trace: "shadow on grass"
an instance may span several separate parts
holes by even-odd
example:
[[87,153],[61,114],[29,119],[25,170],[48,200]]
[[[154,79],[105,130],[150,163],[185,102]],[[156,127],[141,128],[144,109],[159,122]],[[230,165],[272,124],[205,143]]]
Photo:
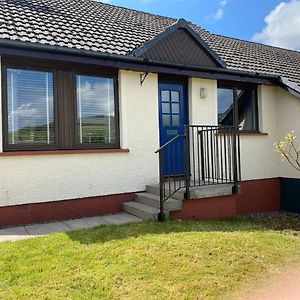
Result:
[[300,216],[283,213],[276,213],[274,214],[258,214],[246,217],[241,217],[228,220],[206,221],[169,221],[162,223],[151,221],[118,226],[114,225],[105,225],[91,229],[72,232],[67,233],[70,238],[84,244],[104,243],[114,240],[120,240],[130,238],[136,238],[140,236],[152,235],[161,234],[159,235],[190,232],[240,232],[263,231],[285,231],[300,236]]

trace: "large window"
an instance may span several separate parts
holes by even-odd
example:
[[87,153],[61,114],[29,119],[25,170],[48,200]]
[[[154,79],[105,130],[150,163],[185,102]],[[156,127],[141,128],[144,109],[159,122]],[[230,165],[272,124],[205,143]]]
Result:
[[3,99],[3,139],[4,150],[37,150],[62,149],[119,148],[118,111],[116,86],[117,70],[111,70],[105,71],[88,66],[65,64],[60,67],[60,63],[50,65],[44,62],[15,63],[13,59],[5,58],[3,66],[2,75],[4,80]]
[[25,144],[53,144],[55,141],[54,126],[53,91],[53,74],[49,72],[30,71],[15,69],[7,69],[7,95],[8,117],[8,143],[12,145]]
[[258,119],[257,98],[256,87],[231,87],[228,85],[223,86],[219,84],[218,93],[218,121],[219,125],[224,126],[232,126],[236,123],[240,130],[245,131],[258,131]]
[[114,88],[113,79],[109,78],[76,75],[77,91],[77,139],[80,144],[101,144],[103,143],[108,144],[116,142],[115,129],[115,116],[114,93]]

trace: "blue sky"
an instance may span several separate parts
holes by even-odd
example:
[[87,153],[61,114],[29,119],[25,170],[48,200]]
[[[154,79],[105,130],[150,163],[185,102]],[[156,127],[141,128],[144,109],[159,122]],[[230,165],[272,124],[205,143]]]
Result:
[[[253,0],[249,1],[245,0],[101,0],[104,2],[153,13],[178,18],[184,18],[197,24],[214,33],[247,40],[252,40],[260,42],[288,48],[296,49],[300,49],[300,0],[288,0],[284,1],[276,0]],[[291,34],[283,31],[285,27],[292,32],[292,37],[285,37]],[[297,42],[293,41],[296,37]],[[279,29],[283,26],[282,30]]]

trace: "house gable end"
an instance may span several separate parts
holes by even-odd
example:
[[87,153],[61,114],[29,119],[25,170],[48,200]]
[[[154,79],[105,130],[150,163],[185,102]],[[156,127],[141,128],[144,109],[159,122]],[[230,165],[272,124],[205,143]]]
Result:
[[176,64],[198,66],[214,68],[226,67],[226,65],[217,55],[201,38],[196,32],[191,29],[186,21],[181,19],[173,25],[169,27],[164,31],[137,49],[132,52],[132,55],[154,61],[165,62]]

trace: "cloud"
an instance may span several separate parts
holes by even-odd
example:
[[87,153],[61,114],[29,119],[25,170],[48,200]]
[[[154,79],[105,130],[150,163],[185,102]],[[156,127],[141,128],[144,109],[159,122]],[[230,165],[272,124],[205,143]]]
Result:
[[222,0],[219,2],[219,6],[217,10],[217,11],[209,15],[207,15],[207,19],[210,20],[217,21],[223,18],[225,14],[225,13],[224,9],[227,3],[227,0]]
[[275,46],[292,49],[299,50],[300,48],[300,0],[292,0],[288,2],[282,2],[273,9],[264,19],[266,24],[265,28],[260,32],[255,34],[252,39],[253,41]]

